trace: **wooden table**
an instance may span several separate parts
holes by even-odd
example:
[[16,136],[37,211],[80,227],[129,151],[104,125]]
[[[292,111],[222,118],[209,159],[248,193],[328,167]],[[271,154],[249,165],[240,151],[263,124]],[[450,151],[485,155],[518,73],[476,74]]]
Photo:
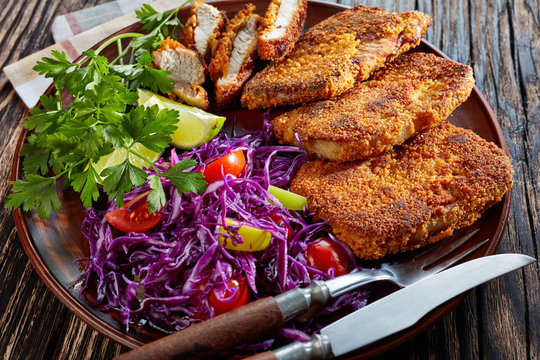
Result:
[[[539,199],[540,123],[540,5],[538,1],[464,0],[370,1],[363,2],[368,5],[379,5],[398,12],[416,8],[431,15],[434,21],[427,34],[427,39],[453,59],[473,66],[477,84],[493,108],[503,129],[510,152],[515,173],[511,213],[499,253],[518,252],[538,258],[540,243]],[[540,354],[540,291],[539,262],[531,266],[480,286],[466,297],[465,301],[442,321],[421,335],[380,357],[384,359],[408,358],[415,359],[538,359]],[[109,359],[126,349],[93,330],[69,311],[45,286],[34,270],[20,244],[11,213],[0,206],[0,353],[7,359],[63,358],[68,359]],[[97,0],[80,1],[68,0],[3,0],[0,18],[0,68],[51,44],[53,40],[49,30],[54,16],[107,1]],[[1,183],[2,205],[9,191],[8,179],[16,141],[21,131],[22,114],[26,108],[3,74],[0,81],[1,156]],[[356,1],[336,1],[355,6]]]

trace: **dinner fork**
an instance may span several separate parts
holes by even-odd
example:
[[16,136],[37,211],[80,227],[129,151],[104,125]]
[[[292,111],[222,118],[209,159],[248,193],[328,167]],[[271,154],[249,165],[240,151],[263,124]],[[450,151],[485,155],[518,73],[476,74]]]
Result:
[[389,281],[401,287],[405,287],[445,269],[463,259],[487,243],[489,238],[472,245],[466,243],[479,231],[475,229],[460,237],[456,235],[426,248],[402,255],[388,258],[377,267],[348,274],[326,281],[315,280],[306,288],[294,289],[274,297],[267,297],[248,304],[200,323],[195,324],[185,329],[118,356],[117,360],[193,358],[210,358],[235,346],[261,337],[278,329],[287,321],[308,311],[311,306],[316,304],[323,305],[331,298],[352,290],[363,285],[379,281]]
[[[338,296],[353,289],[368,283],[385,280],[389,281],[402,288],[412,284],[426,277],[446,269],[475,251],[490,240],[486,239],[470,247],[462,246],[480,230],[476,229],[460,237],[455,235],[425,248],[420,249],[408,254],[402,254],[392,257],[387,258],[384,262],[380,263],[380,267],[369,268],[359,272],[344,275],[331,280],[326,281],[326,285],[330,284],[332,288],[340,288],[339,292],[332,292],[333,296]],[[348,282],[352,283],[347,286]]]

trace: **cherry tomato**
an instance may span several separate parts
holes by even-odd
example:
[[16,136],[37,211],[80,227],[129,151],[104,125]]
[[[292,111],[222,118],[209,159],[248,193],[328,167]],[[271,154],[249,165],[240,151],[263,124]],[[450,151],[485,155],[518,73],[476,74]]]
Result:
[[162,214],[157,212],[150,214],[148,208],[148,203],[145,201],[135,208],[130,211],[129,209],[134,203],[139,202],[142,198],[146,198],[151,191],[143,193],[120,208],[109,212],[105,214],[106,220],[114,227],[124,232],[144,232],[156,226],[162,220]]
[[330,268],[334,268],[334,275],[339,276],[348,273],[351,269],[351,267],[345,250],[338,244],[326,237],[322,237],[319,241],[313,243],[308,246],[305,253],[308,265],[327,273]]
[[204,291],[206,286],[207,286],[207,280],[203,280],[198,287],[198,291],[194,294],[192,295],[193,303],[195,309],[191,315],[190,314],[191,318],[199,320],[205,320],[208,318],[207,317],[202,308],[203,305],[201,301],[201,295]]
[[223,174],[230,174],[238,176],[242,173],[244,169],[246,164],[246,160],[244,154],[242,150],[237,150],[222,157],[208,164],[205,169],[203,173],[204,177],[203,180],[207,181],[209,184],[223,179],[222,174],[222,167],[223,169]]
[[250,300],[250,293],[247,285],[245,281],[242,277],[235,277],[230,280],[228,284],[232,291],[225,290],[224,299],[218,297],[215,290],[211,290],[209,294],[209,303],[214,309],[216,315],[218,315],[232,310],[238,307],[248,303]]
[[288,221],[287,223],[280,215],[274,214],[269,217],[277,224],[277,225],[285,227],[287,232],[287,243],[290,243],[294,236],[294,231],[290,225]]

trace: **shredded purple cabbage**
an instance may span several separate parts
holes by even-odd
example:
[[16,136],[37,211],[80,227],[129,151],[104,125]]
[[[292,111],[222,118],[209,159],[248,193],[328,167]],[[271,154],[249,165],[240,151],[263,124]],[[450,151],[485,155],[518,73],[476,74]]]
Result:
[[[293,288],[306,286],[314,279],[328,279],[333,277],[333,268],[328,274],[308,266],[304,254],[307,245],[322,236],[330,236],[326,224],[321,222],[311,222],[309,213],[305,211],[291,211],[281,206],[267,190],[269,184],[287,189],[293,173],[308,159],[305,150],[290,146],[279,146],[272,144],[272,126],[265,122],[262,130],[241,136],[229,136],[224,132],[198,148],[180,155],[172,149],[169,162],[162,159],[156,165],[165,169],[183,159],[190,158],[199,161],[196,171],[227,153],[242,149],[246,157],[246,168],[243,177],[226,176],[224,180],[210,184],[204,193],[180,195],[170,182],[164,178],[163,185],[169,200],[161,211],[164,220],[152,232],[122,234],[117,236],[104,217],[105,212],[90,208],[86,212],[81,230],[90,243],[90,258],[85,277],[84,288],[94,287],[97,295],[96,303],[103,309],[117,311],[127,330],[131,325],[145,323],[166,333],[176,331],[215,315],[208,301],[210,289],[217,289],[217,296],[223,296],[232,277],[240,276],[245,279],[255,299],[278,294]],[[354,310],[366,305],[367,293],[359,290],[345,294],[318,311],[315,316],[294,318],[280,331],[280,336],[295,340],[307,340],[310,334],[322,327],[325,316],[344,309]],[[265,230],[273,234],[270,247],[258,252],[230,251],[218,244],[218,234],[225,217],[235,219],[240,225],[245,224]],[[246,346],[253,350],[265,349],[272,345],[274,338]],[[124,196],[127,202],[150,188],[146,185]],[[228,241],[242,241],[235,232],[235,226],[231,226]],[[295,231],[292,240],[287,241],[288,231],[282,221]],[[114,209],[116,205],[112,201],[108,210]]]

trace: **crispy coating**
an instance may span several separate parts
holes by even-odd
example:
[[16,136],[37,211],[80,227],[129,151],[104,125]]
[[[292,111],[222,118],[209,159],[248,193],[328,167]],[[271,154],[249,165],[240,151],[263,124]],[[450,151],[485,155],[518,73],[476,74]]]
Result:
[[[307,0],[273,0],[269,6],[263,20],[261,33],[258,39],[258,54],[261,59],[270,61],[274,61],[282,58],[292,51],[296,42],[302,33],[304,27],[307,10]],[[285,6],[294,8],[297,3],[294,13],[290,17],[289,22],[286,27],[281,23],[286,16],[279,17],[280,8]],[[283,14],[286,11],[281,10]],[[277,20],[279,23],[276,25]]]
[[247,3],[244,7],[227,25],[225,33],[221,37],[215,57],[212,60],[208,69],[210,77],[214,82],[215,88],[215,104],[216,108],[224,108],[231,102],[240,95],[244,85],[253,72],[257,53],[256,50],[258,34],[258,28],[262,17],[254,13],[255,6]]
[[194,35],[195,29],[197,26],[197,11],[200,6],[204,4],[204,0],[194,0],[191,7],[190,12],[190,16],[186,22],[183,31],[178,35],[178,40],[183,46],[189,47],[195,43]]
[[290,54],[281,61],[275,62],[256,74],[246,85],[241,100],[242,106],[251,109],[270,108],[290,104],[295,104],[319,99],[328,98],[341,93],[354,85],[357,66],[350,60],[356,52],[356,42],[352,34],[331,38],[327,36],[328,42],[319,42],[315,33],[311,33],[302,37]]
[[208,68],[208,73],[213,81],[217,81],[219,78],[227,75],[230,62],[230,58],[234,47],[234,40],[238,34],[245,26],[255,11],[255,6],[251,4],[246,4],[242,10],[236,14],[234,18],[229,21],[218,45],[217,51]]
[[512,185],[512,170],[510,160],[499,147],[486,141],[471,131],[457,127],[447,122],[442,122],[439,126],[419,135],[406,144],[395,148],[387,154],[365,161],[342,163],[314,160],[303,165],[292,182],[291,190],[307,197],[310,209],[317,217],[328,222],[337,238],[349,245],[355,254],[362,259],[377,259],[384,256],[418,248],[450,236],[454,231],[472,224],[489,207],[499,201]]
[[393,59],[400,54],[419,44],[421,38],[431,23],[431,18],[423,13],[412,11],[400,15],[375,7],[360,6],[339,13],[319,23],[305,33],[288,56],[267,66],[247,83],[242,96],[242,105],[250,109],[257,109],[298,104],[337,96],[352,87],[355,82],[367,79],[371,73]]
[[205,109],[209,107],[208,95],[206,91],[202,86],[205,81],[205,69],[203,61],[198,52],[187,48],[174,39],[166,38],[161,42],[161,47],[152,53],[153,59],[153,63],[159,68],[170,72],[169,77],[174,80],[174,87],[172,91],[177,99],[185,102],[190,105]]
[[185,46],[194,50],[198,51],[205,62],[208,65],[215,54],[220,37],[227,23],[227,18],[224,11],[220,11],[212,5],[204,4],[204,0],[195,0],[191,8],[190,17],[187,21],[182,32],[179,36],[179,41]]
[[374,73],[369,80],[355,84],[353,88],[335,98],[307,104],[275,118],[272,122],[277,139],[281,142],[302,146],[311,153],[323,158],[336,161],[349,161],[363,159],[381,154],[402,143],[418,132],[427,130],[445,119],[462,103],[468,98],[474,85],[473,70],[468,66],[430,54],[420,53],[408,53],[400,56],[385,68]]

